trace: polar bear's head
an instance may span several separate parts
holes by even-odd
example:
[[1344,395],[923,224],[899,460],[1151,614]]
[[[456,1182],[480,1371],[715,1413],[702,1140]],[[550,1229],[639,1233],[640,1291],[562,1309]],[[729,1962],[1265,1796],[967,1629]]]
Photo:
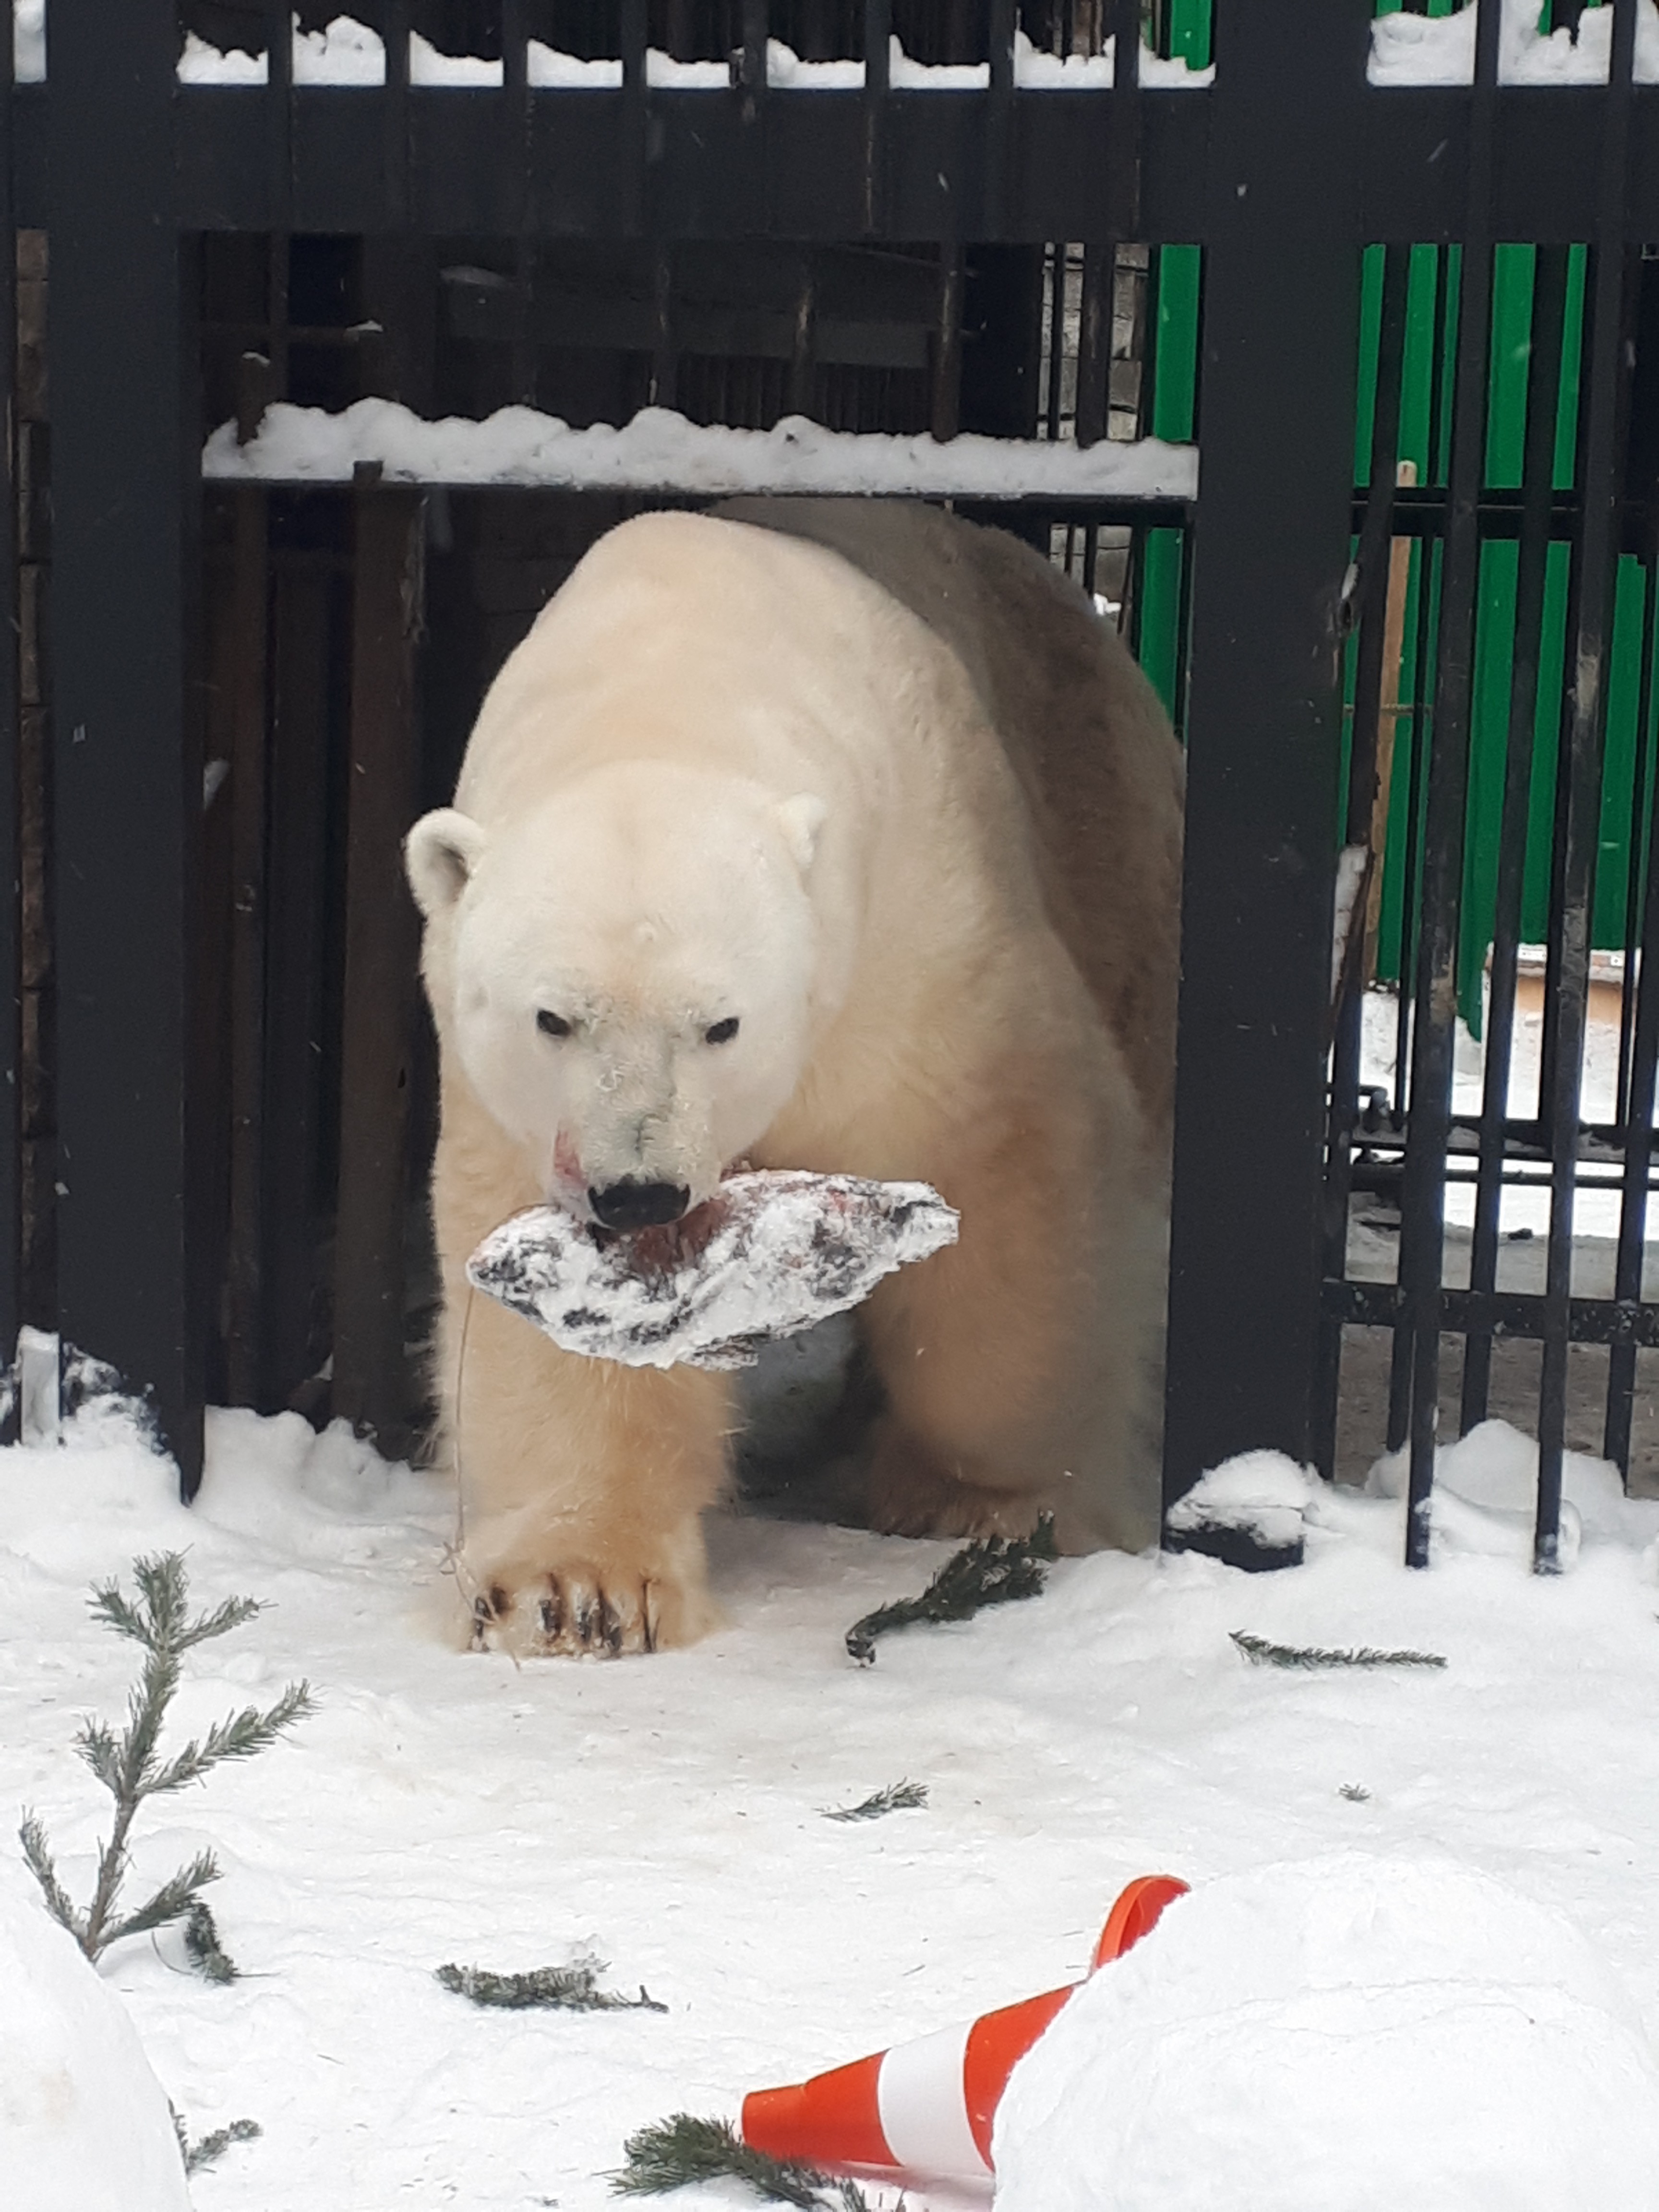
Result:
[[783,799],[743,779],[635,761],[594,769],[508,826],[489,829],[456,810],[442,809],[417,822],[406,843],[410,880],[427,921],[426,972],[438,1022],[481,1103],[530,1156],[549,1199],[619,1230],[671,1220],[711,1194],[724,1169],[759,1139],[796,1090],[811,1045],[818,935],[807,884],[823,808],[808,795]]

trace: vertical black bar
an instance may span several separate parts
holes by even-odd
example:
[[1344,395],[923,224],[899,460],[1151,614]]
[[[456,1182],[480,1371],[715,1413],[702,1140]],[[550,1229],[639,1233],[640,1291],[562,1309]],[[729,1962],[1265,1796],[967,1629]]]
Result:
[[266,935],[264,988],[265,1043],[261,1122],[261,1322],[258,1384],[260,1409],[272,1412],[289,1404],[318,1365],[319,1154],[322,1147],[321,1073],[325,1048],[324,988],[330,695],[332,688],[329,574],[314,556],[290,555],[275,568],[272,581],[266,881],[267,909],[283,922]]
[[267,240],[267,393],[270,398],[285,398],[289,386],[290,237],[293,176],[293,37],[289,0],[280,0],[280,4],[266,8],[267,82],[265,105],[272,222]]
[[817,289],[815,261],[810,252],[802,252],[795,295],[788,389],[788,410],[793,415],[811,416],[814,402],[817,310]]
[[946,244],[939,248],[935,331],[932,362],[930,427],[933,438],[943,442],[957,434],[960,419],[962,368],[962,325],[965,278],[964,258],[960,246]]
[[1105,236],[1085,245],[1080,313],[1075,436],[1079,446],[1092,446],[1108,434],[1118,246],[1133,238],[1139,227],[1140,186],[1139,70],[1140,40],[1139,0],[1111,0],[1114,51],[1113,86],[1106,116],[1108,137],[1108,185]]
[[1589,983],[1590,912],[1599,825],[1606,696],[1615,580],[1626,350],[1632,299],[1624,235],[1636,15],[1635,0],[1613,0],[1612,47],[1605,111],[1596,236],[1591,257],[1588,396],[1581,479],[1581,541],[1565,747],[1559,772],[1566,786],[1556,1044],[1550,1104],[1551,1202],[1539,1419],[1540,1452],[1534,1564],[1541,1573],[1557,1571],[1570,1326],[1573,1215],[1579,1148],[1579,1109]]
[[863,116],[864,125],[863,228],[866,236],[880,235],[884,231],[887,196],[885,188],[884,129],[890,74],[891,0],[863,0],[863,32],[865,79]]
[[264,1338],[264,1238],[262,1221],[266,953],[270,911],[267,896],[268,501],[263,485],[244,483],[234,491],[229,599],[232,635],[223,677],[229,696],[224,702],[230,777],[228,1006],[230,1035],[228,1042],[229,1099],[228,1228],[225,1278],[225,1382],[230,1403],[250,1406],[258,1401],[260,1348]]
[[409,222],[410,167],[410,0],[383,0],[383,36],[385,53],[384,133],[382,144],[386,204],[389,228],[402,231]]
[[1108,421],[1116,246],[1109,240],[1085,244],[1080,299],[1075,422],[1075,437],[1079,447],[1090,447],[1105,437]]
[[671,410],[677,405],[678,357],[675,328],[674,256],[672,243],[659,240],[653,247],[652,258],[653,305],[653,345],[648,391],[651,405]]
[[[21,696],[20,684],[20,639],[17,376],[18,341],[17,252],[13,170],[13,43],[0,33],[0,1371],[13,1360],[21,1316],[22,1154]],[[19,1393],[13,1389],[0,1409],[0,1443],[15,1441]]]
[[502,221],[514,242],[514,276],[518,314],[509,359],[509,391],[514,403],[534,406],[537,396],[537,368],[532,325],[538,258],[536,240],[531,232],[532,109],[527,69],[528,30],[525,15],[525,0],[502,0],[501,26],[502,71],[501,191]]
[[334,1261],[332,1413],[377,1434],[390,1451],[402,1449],[406,1402],[404,1345],[404,1212],[408,1184],[406,1146],[416,959],[416,920],[402,880],[401,848],[418,793],[415,654],[423,613],[422,501],[416,491],[381,487],[362,468],[355,506],[350,731],[338,1188]]
[[988,53],[989,89],[985,114],[982,154],[983,191],[980,236],[985,240],[999,240],[1006,237],[1012,146],[1014,45],[1017,15],[1016,0],[988,0]]
[[[1425,534],[1418,542],[1418,600],[1407,838],[1402,860],[1402,911],[1395,1033],[1394,1111],[1401,1122],[1408,1111],[1413,1003],[1412,988],[1420,916],[1420,847],[1427,763],[1432,742],[1433,614],[1437,603],[1440,571],[1440,539]],[[1435,291],[1431,350],[1430,402],[1424,481],[1436,483],[1445,403],[1443,362],[1449,290],[1449,252],[1439,247],[1435,250]],[[1390,1450],[1405,1442],[1405,1428],[1391,1435]]]
[[745,96],[745,120],[752,121],[765,94],[768,82],[767,55],[769,0],[741,0],[742,40],[738,67],[738,82]]
[[1206,259],[1200,431],[1205,451],[1192,596],[1188,767],[1164,1462],[1166,1502],[1229,1455],[1261,1445],[1308,1458],[1318,1334],[1322,1165],[1340,689],[1338,608],[1349,556],[1359,258],[1354,240],[1354,161],[1369,26],[1365,0],[1334,0],[1311,11],[1295,0],[1235,0],[1220,13],[1210,153],[1211,211]]
[[[1351,853],[1370,845],[1375,811],[1403,360],[1408,249],[1391,245],[1385,248],[1367,499],[1349,605],[1358,627],[1345,842]],[[1326,1174],[1323,1274],[1328,1279],[1346,1275],[1352,1152],[1357,1111],[1365,980],[1358,960],[1348,963],[1338,1009],[1333,1056]],[[1314,1462],[1328,1478],[1334,1472],[1343,1326],[1335,1316],[1323,1316],[1314,1434]],[[1369,872],[1355,889],[1350,944],[1361,939]]]
[[1426,1565],[1438,1399],[1444,1185],[1456,1018],[1456,967],[1480,559],[1479,501],[1485,475],[1488,357],[1493,259],[1490,219],[1499,26],[1498,9],[1487,7],[1479,14],[1469,144],[1467,217],[1461,262],[1456,356],[1431,753],[1429,763],[1420,930],[1416,967],[1411,1090],[1401,1231],[1401,1316],[1411,1340],[1412,1404],[1406,1559],[1414,1567]]
[[[1409,1115],[1413,1001],[1412,987],[1420,926],[1422,845],[1428,768],[1433,741],[1433,715],[1429,679],[1432,662],[1433,621],[1442,564],[1438,538],[1421,537],[1418,550],[1418,601],[1406,830],[1401,863],[1402,901],[1394,1085],[1394,1117],[1397,1125],[1407,1126]],[[1397,1308],[1391,1352],[1386,1448],[1391,1453],[1404,1448],[1410,1433],[1413,1342],[1404,1304]],[[1445,256],[1440,256],[1436,331],[1443,330]],[[1431,408],[1431,453],[1438,444]]]
[[200,1477],[204,1339],[192,1240],[190,1057],[193,901],[203,810],[199,735],[187,710],[186,575],[194,573],[199,484],[198,431],[186,379],[196,356],[185,318],[194,305],[173,218],[172,121],[178,41],[173,0],[53,0],[50,129],[52,164],[51,321],[55,532],[53,580],[58,953],[60,1317],[65,1336],[147,1390],[188,1496]]
[[[1559,395],[1567,261],[1565,247],[1539,248],[1535,259],[1522,480],[1522,503],[1504,787],[1502,806],[1470,1286],[1478,1294],[1495,1288],[1499,1235],[1502,1176],[1506,1149],[1517,961],[1552,506],[1553,461]],[[1475,1305],[1466,1336],[1459,1428],[1465,1433],[1487,1416],[1493,1333]]]
[[1644,866],[1643,807],[1653,767],[1652,684],[1656,629],[1655,559],[1650,531],[1643,550],[1643,616],[1639,690],[1632,781],[1631,817],[1620,994],[1620,1037],[1613,1120],[1622,1125],[1626,1121],[1633,1061],[1635,1012],[1645,879]]
[[1047,438],[1052,442],[1060,440],[1064,382],[1068,246],[1065,241],[1056,241],[1048,247],[1049,287],[1048,302],[1048,372],[1044,415]]
[[623,235],[640,236],[645,222],[647,112],[647,58],[648,25],[647,0],[620,0],[620,33],[623,73],[623,125],[619,143],[618,198]]
[[[1639,942],[1626,953],[1627,975],[1634,965],[1638,977],[1633,1010],[1633,1036],[1624,1110],[1620,1216],[1615,1260],[1614,1299],[1632,1322],[1642,1297],[1656,1085],[1656,1059],[1659,1057],[1659,803],[1651,806],[1644,837],[1638,781],[1632,826],[1632,847],[1639,845],[1645,864],[1639,921],[1632,931]],[[1611,1351],[1603,1449],[1628,1480],[1637,1349],[1631,1340],[1615,1340]],[[1659,579],[1651,555],[1645,580],[1650,619]],[[1652,636],[1645,640],[1644,720],[1648,714]]]

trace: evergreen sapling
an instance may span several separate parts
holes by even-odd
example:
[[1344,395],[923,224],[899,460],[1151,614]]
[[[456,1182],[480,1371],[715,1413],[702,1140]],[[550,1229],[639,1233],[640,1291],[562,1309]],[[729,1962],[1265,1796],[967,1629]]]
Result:
[[[138,1906],[122,1910],[121,1890],[130,1863],[129,1838],[135,1818],[146,1800],[185,1788],[223,1762],[253,1757],[316,1708],[307,1682],[294,1683],[264,1712],[252,1706],[228,1716],[168,1759],[161,1756],[160,1738],[186,1650],[245,1624],[264,1608],[256,1599],[234,1597],[192,1620],[187,1618],[187,1576],[180,1553],[140,1558],[134,1565],[137,1597],[129,1597],[114,1581],[94,1588],[88,1609],[112,1631],[140,1644],[145,1655],[142,1674],[129,1698],[125,1727],[118,1735],[102,1721],[83,1721],[74,1747],[115,1802],[111,1834],[100,1850],[94,1893],[84,1911],[75,1905],[58,1876],[45,1828],[33,1812],[25,1811],[19,1832],[24,1855],[52,1912],[94,1963],[117,1941],[200,1913],[187,1940],[201,1971],[220,1981],[233,1974],[198,1893],[221,1872],[211,1851],[200,1852]],[[209,1954],[222,1963],[216,1969],[205,1962]]]

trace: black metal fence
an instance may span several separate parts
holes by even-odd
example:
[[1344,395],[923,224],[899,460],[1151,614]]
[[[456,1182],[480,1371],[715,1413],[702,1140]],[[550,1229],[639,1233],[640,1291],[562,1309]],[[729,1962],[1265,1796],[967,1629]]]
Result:
[[[769,422],[787,406],[837,426],[1090,443],[1146,416],[1113,377],[1114,319],[1146,332],[1160,247],[1202,249],[1196,500],[1006,495],[1001,515],[1047,544],[1067,534],[1092,588],[1103,544],[1127,544],[1128,602],[1151,525],[1186,531],[1180,679],[1189,773],[1164,1452],[1170,1497],[1232,1451],[1267,1444],[1332,1466],[1343,1350],[1392,1330],[1389,1443],[1411,1443],[1413,1498],[1430,1484],[1444,1340],[1461,1341],[1463,1419],[1484,1413],[1493,1346],[1540,1344],[1539,1563],[1553,1560],[1571,1346],[1607,1346],[1607,1448],[1627,1462],[1637,1360],[1659,1337],[1641,1282],[1659,1014],[1649,745],[1636,781],[1613,1114],[1587,1130],[1580,1113],[1614,562],[1640,558],[1645,618],[1639,730],[1649,732],[1659,485],[1651,406],[1659,336],[1643,242],[1659,239],[1659,92],[1632,82],[1636,0],[1613,0],[1613,73],[1606,87],[1499,85],[1495,0],[1482,9],[1472,86],[1370,85],[1366,0],[1217,0],[1214,82],[1178,91],[1139,82],[1139,5],[732,6],[365,7],[385,41],[383,84],[295,83],[286,4],[201,4],[192,25],[267,56],[263,84],[180,83],[175,0],[49,0],[47,81],[0,88],[9,227],[49,269],[51,539],[40,495],[46,433],[3,351],[12,495],[0,501],[0,703],[7,744],[0,834],[22,892],[0,905],[8,1127],[0,1134],[0,1336],[41,1323],[146,1388],[190,1490],[199,1474],[204,1395],[293,1402],[331,1353],[333,1410],[398,1429],[410,1173],[424,1096],[409,928],[395,890],[396,844],[515,621],[626,497],[471,493],[361,476],[349,491],[203,484],[204,428],[287,395],[337,405],[364,391],[472,414],[513,398],[612,422],[647,400],[714,421]],[[1519,537],[1512,724],[1482,1105],[1454,1114],[1457,943],[1483,544]],[[1538,611],[1550,546],[1566,546],[1571,576],[1539,1097],[1511,1110],[1522,836],[1540,698]],[[1364,1080],[1361,951],[1332,971],[1339,851],[1363,914],[1389,717],[1409,732],[1408,972],[1398,1079]],[[1444,479],[1397,487],[1406,248],[1438,247],[1451,343]],[[1491,489],[1486,417],[1495,246],[1536,248],[1526,465],[1518,494]],[[1569,482],[1551,473],[1569,248],[1589,248],[1587,334]],[[1550,1191],[1546,1283],[1521,1291],[1504,1279],[1502,1189],[1531,1174]],[[1390,704],[1390,571],[1401,538],[1418,543],[1420,699]],[[1572,1281],[1575,1189],[1598,1175],[1620,1191],[1610,1296]],[[1363,249],[1385,258],[1370,470],[1353,466]],[[498,85],[411,82],[410,21],[501,63]],[[1035,86],[1016,72],[1016,33],[1056,56],[1115,47],[1109,82]],[[1468,1162],[1476,1180],[1468,1284],[1443,1282],[1443,1194]],[[768,32],[811,58],[861,61],[860,83],[771,82]],[[530,40],[618,64],[614,83],[532,82]],[[1353,1269],[1353,1220],[1398,1200],[1398,1269]],[[982,65],[982,82],[893,82],[892,32],[924,60]],[[650,47],[731,58],[719,84],[653,82]]]

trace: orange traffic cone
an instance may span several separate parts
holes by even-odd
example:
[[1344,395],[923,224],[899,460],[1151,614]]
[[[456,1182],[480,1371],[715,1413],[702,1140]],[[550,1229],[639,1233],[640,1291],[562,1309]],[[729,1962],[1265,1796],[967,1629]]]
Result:
[[[940,2178],[982,2179],[993,2172],[990,2148],[994,2115],[1012,2069],[1074,1992],[1069,1984],[983,2015],[963,2027],[951,2028],[813,2077],[804,2083],[752,2093],[744,2100],[740,2129],[744,2143],[775,2157],[817,2165],[927,2173]],[[1157,1875],[1140,1878],[1126,1887],[1112,1908],[1091,1962],[1091,1972],[1121,1955],[1152,1928],[1168,1904],[1188,1887],[1179,1877]]]

